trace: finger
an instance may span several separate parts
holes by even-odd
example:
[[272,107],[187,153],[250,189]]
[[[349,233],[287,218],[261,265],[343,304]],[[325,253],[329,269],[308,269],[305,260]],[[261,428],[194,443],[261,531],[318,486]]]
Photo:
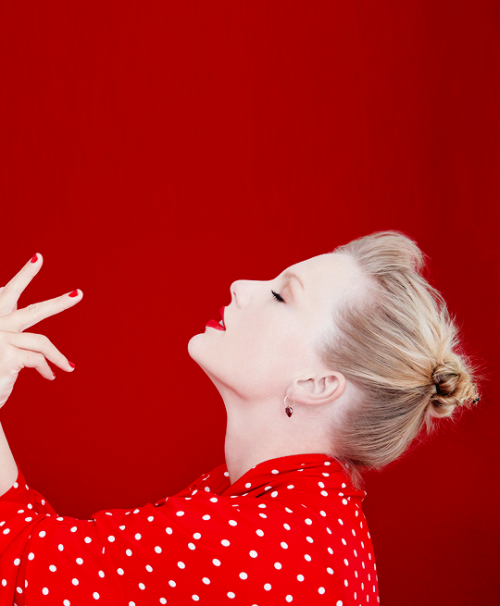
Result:
[[42,376],[50,380],[55,380],[55,375],[48,364],[45,358],[42,354],[28,351],[21,349],[17,349],[15,355],[17,361],[21,367],[35,368]]
[[29,305],[10,314],[4,318],[0,318],[0,329],[13,332],[21,332],[34,325],[46,318],[52,316],[72,307],[82,300],[83,294],[81,290],[77,289],[73,291],[52,299]]
[[19,298],[22,293],[41,268],[43,263],[43,258],[40,253],[36,253],[10,281],[8,282],[0,293],[0,316],[11,313],[16,306]]
[[8,343],[20,349],[41,353],[47,360],[58,366],[66,372],[72,372],[75,367],[71,365],[69,361],[52,343],[45,335],[30,333],[0,332],[0,340]]

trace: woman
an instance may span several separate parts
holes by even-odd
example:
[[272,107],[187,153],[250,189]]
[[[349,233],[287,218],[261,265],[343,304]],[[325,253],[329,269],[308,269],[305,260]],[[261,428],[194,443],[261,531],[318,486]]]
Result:
[[[458,352],[457,332],[441,297],[422,277],[423,254],[413,241],[398,232],[378,232],[292,266],[271,281],[238,280],[231,285],[231,304],[221,310],[221,322],[210,321],[204,332],[189,340],[188,352],[215,384],[227,408],[226,463],[203,475],[178,494],[131,510],[99,511],[89,521],[59,516],[37,491],[27,486],[2,434],[0,448],[0,604],[76,605],[101,604],[137,606],[144,604],[243,604],[254,605],[303,604],[365,605],[378,603],[378,581],[372,543],[362,508],[362,469],[379,469],[400,456],[424,427],[431,431],[434,417],[451,417],[455,408],[478,401],[469,364]],[[42,266],[41,255],[36,255],[0,293],[0,405],[6,402],[21,367],[33,367],[50,380],[54,376],[46,360],[71,373],[75,366],[44,337],[22,332],[41,320],[71,307],[83,299],[80,291],[16,311],[17,298]]]

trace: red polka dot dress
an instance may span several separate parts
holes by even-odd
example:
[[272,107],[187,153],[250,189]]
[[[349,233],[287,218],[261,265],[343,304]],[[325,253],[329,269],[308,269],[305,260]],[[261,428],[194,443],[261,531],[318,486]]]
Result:
[[99,511],[88,520],[59,516],[39,492],[28,487],[21,472],[12,488],[0,498],[0,605],[35,606],[140,606],[205,604],[210,606],[237,605],[275,606],[279,605],[328,606],[374,605],[379,603],[376,567],[371,539],[361,505],[366,492],[353,488],[338,461],[324,454],[301,454],[272,459],[258,464],[231,485],[225,464],[201,476],[178,494],[134,509],[115,509]]

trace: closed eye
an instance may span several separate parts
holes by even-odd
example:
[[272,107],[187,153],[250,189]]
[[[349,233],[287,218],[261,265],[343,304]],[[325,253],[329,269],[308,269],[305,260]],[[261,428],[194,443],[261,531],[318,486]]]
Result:
[[285,302],[283,298],[277,293],[272,290],[271,291],[273,295],[276,299],[277,300],[281,302]]

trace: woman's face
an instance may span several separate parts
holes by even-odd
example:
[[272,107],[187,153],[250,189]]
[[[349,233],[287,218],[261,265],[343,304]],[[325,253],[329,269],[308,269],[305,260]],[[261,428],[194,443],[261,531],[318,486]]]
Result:
[[309,259],[289,267],[273,280],[238,280],[231,284],[231,302],[224,310],[225,331],[206,326],[205,331],[192,337],[188,345],[188,353],[202,368],[212,380],[222,395],[231,392],[242,399],[264,401],[272,397],[284,397],[290,384],[294,379],[305,380],[318,376],[324,368],[315,351],[315,347],[323,335],[332,328],[334,311],[340,296],[360,283],[358,268],[349,256],[335,253],[327,253]]

